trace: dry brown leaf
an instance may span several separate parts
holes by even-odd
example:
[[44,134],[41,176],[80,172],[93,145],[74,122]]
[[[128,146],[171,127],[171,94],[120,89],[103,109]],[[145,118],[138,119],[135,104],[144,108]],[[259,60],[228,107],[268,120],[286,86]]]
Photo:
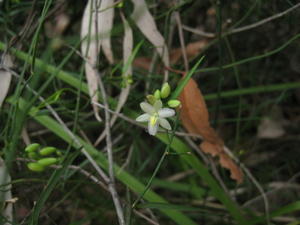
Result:
[[[207,46],[208,42],[207,38],[202,40],[190,43],[187,45],[185,50],[187,55],[188,60],[191,60],[200,54],[201,51]],[[182,59],[182,50],[181,48],[177,48],[173,50],[172,49],[170,56],[170,60],[171,64],[175,64],[179,62],[180,59]]]
[[243,181],[243,174],[241,170],[237,165],[226,153],[221,153],[223,154],[219,155],[219,160],[220,164],[222,167],[227,169],[230,170],[231,174],[230,177],[234,180],[236,180],[238,184],[241,184]]
[[151,63],[151,59],[147,57],[137,57],[139,58],[135,58],[133,62],[133,64],[135,67],[143,69],[148,71],[150,68]]
[[182,104],[180,116],[183,124],[187,131],[190,133],[201,135],[203,139],[203,141],[199,147],[200,147],[202,151],[215,157],[218,156],[219,160],[221,166],[229,170],[231,174],[231,178],[235,180],[240,184],[243,180],[243,174],[239,167],[235,164],[231,158],[225,153],[223,140],[218,136],[214,129],[210,126],[209,119],[209,114],[206,105],[205,101],[201,92],[196,83],[193,79],[190,79],[180,95],[179,98]]

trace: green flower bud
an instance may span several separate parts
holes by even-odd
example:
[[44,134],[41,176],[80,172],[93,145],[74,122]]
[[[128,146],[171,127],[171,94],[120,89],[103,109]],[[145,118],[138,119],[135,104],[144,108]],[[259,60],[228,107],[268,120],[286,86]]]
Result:
[[133,79],[132,78],[128,78],[127,82],[128,84],[132,84],[133,83]]
[[53,157],[48,157],[50,158],[44,158],[37,161],[37,163],[43,166],[49,166],[58,162],[58,159]]
[[56,148],[54,147],[46,147],[42,149],[39,151],[39,153],[40,155],[45,156],[49,155],[55,152],[56,152]]
[[28,156],[30,159],[35,159],[36,161],[39,157],[37,153],[35,152],[30,152],[29,151]]
[[167,104],[168,104],[168,106],[172,108],[176,108],[176,107],[180,106],[181,102],[178,100],[176,100],[172,99],[174,100],[169,100]]
[[158,100],[162,97],[161,96],[160,90],[157,89],[154,93],[154,97]]
[[148,102],[152,105],[155,103],[156,99],[154,96],[155,95],[147,95],[146,97]]
[[122,8],[124,6],[124,2],[122,1],[119,3],[118,3],[116,7],[118,8]]
[[170,85],[166,82],[167,83],[164,83],[161,89],[161,98],[166,98],[170,95],[171,89]]
[[45,170],[43,169],[45,169],[43,165],[39,165],[41,164],[34,162],[30,162],[32,163],[28,163],[27,166],[30,170],[36,172],[41,172]]
[[61,156],[62,156],[62,155],[61,151],[57,150],[56,151],[56,155]]
[[41,145],[37,143],[33,143],[29,145],[25,148],[25,152],[33,152],[37,150],[40,146]]

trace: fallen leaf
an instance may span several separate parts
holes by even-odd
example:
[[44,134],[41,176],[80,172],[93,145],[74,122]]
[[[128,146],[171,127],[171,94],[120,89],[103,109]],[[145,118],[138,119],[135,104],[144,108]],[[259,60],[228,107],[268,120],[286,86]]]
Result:
[[[207,38],[202,40],[190,43],[187,45],[185,50],[187,55],[187,59],[190,60],[191,60],[200,54],[201,51],[207,46],[208,42]],[[171,64],[177,64],[182,57],[182,50],[181,48],[177,48],[173,50],[172,50],[170,54],[170,60]]]
[[215,157],[219,157],[219,161],[221,166],[229,170],[231,174],[231,178],[235,180],[240,184],[243,180],[243,174],[241,170],[225,152],[224,149],[224,143],[222,139],[218,136],[214,129],[210,126],[209,119],[209,114],[206,105],[205,101],[201,92],[196,83],[193,79],[190,79],[187,84],[184,88],[179,97],[182,104],[181,110],[180,117],[184,126],[189,133],[197,134],[203,137],[203,141],[199,146],[202,151]]
[[94,65],[96,59],[98,58],[93,55],[98,56],[102,47],[104,54],[108,61],[112,64],[114,60],[113,59],[113,55],[111,45],[110,34],[112,29],[113,23],[114,13],[113,0],[89,0],[84,11],[82,20],[81,33],[81,38],[83,41],[81,46],[83,55],[87,54],[87,58],[93,56],[92,61]]
[[133,65],[138,68],[140,68],[148,71],[150,68],[151,63],[151,59],[147,57],[139,57],[135,59],[134,60]]
[[[110,36],[110,32],[112,28],[113,19],[114,15],[114,7],[110,7],[115,3],[111,0],[89,0],[84,11],[81,28],[81,38],[83,41],[81,45],[81,49],[82,55],[86,57],[85,68],[85,72],[87,80],[89,90],[89,94],[92,102],[98,102],[98,97],[97,93],[98,87],[98,72],[96,68],[99,54],[102,46],[104,54],[109,62],[113,64],[113,56],[111,48]],[[95,116],[99,121],[103,121],[102,120],[99,115],[99,108],[94,104],[92,104]]]
[[[134,8],[133,12],[131,16],[133,20],[136,24],[137,26],[145,36],[154,46],[156,50],[162,59],[163,62],[166,67],[170,66],[169,56],[169,52],[164,39],[160,32],[158,30],[153,17],[149,11],[147,6],[145,0],[132,0],[133,4],[134,4]],[[167,80],[168,76],[168,72],[169,71],[165,70],[165,81]]]
[[[12,76],[10,72],[5,69],[0,69],[0,107],[1,107],[4,100],[6,96],[10,86]],[[2,65],[7,68],[8,68],[12,67],[12,61],[10,55],[7,54],[2,56]]]
[[[124,16],[125,15],[121,14],[122,22],[123,20],[124,29],[123,50],[123,68],[126,68],[126,71],[123,71],[122,75],[123,79],[127,79],[125,77],[132,75],[132,59],[130,62],[130,58],[132,54],[133,48],[133,35],[132,30],[128,22]],[[126,102],[129,94],[130,92],[131,84],[126,81],[125,80],[125,85],[127,86],[123,87],[119,96],[117,106],[115,110],[116,114],[113,115],[110,122],[110,125],[113,126],[115,122],[118,117],[117,113],[119,113]],[[106,135],[106,131],[103,131],[99,137],[94,144],[95,146],[99,144],[104,138]]]
[[235,179],[239,185],[240,184],[243,182],[243,174],[241,170],[237,165],[226,153],[221,153],[223,154],[219,155],[219,160],[220,164],[222,167],[227,169],[230,170],[231,174],[230,178],[231,177],[234,181]]
[[284,135],[285,133],[284,127],[283,126],[283,122],[280,120],[275,120],[271,118],[266,118],[268,117],[264,118],[263,118],[258,127],[257,137],[260,138],[271,139],[275,139],[280,137]]
[[[123,66],[124,70],[122,74],[122,76],[125,81],[125,87],[123,87],[119,96],[119,97],[116,109],[115,108],[116,113],[119,113],[124,105],[127,99],[130,92],[130,86],[131,88],[130,82],[127,81],[128,76],[132,76],[132,59],[130,62],[130,58],[132,54],[133,48],[133,35],[132,30],[128,22],[124,16],[122,14],[122,19],[124,27],[124,31],[123,50]],[[117,114],[114,114],[111,120],[111,126],[113,125],[117,118]]]

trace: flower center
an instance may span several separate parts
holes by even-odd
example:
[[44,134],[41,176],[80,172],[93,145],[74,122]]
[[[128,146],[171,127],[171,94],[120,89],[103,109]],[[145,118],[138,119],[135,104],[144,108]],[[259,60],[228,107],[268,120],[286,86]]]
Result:
[[159,116],[158,117],[158,113],[154,113],[150,118],[150,124],[153,126],[156,124]]

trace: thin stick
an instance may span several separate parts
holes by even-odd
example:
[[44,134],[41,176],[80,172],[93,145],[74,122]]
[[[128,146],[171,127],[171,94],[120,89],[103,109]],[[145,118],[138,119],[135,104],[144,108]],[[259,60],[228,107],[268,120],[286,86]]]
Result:
[[[279,18],[289,13],[299,7],[300,7],[300,3],[297,3],[297,4],[290,8],[284,11],[269,17],[252,24],[230,30],[224,33],[224,35],[228,35],[232,34],[237,33],[255,28],[271,21]],[[185,25],[182,25],[182,28],[185,30],[199,35],[202,36],[210,38],[216,37],[216,34],[212,33],[205,32],[200,30],[189,27]]]
[[147,221],[151,224],[155,225],[159,225],[160,224],[146,216],[140,212],[134,209],[134,211],[133,209],[134,213]]
[[240,32],[251,29],[255,28],[264,24],[271,21],[281,17],[285,15],[299,7],[300,7],[300,2],[292,7],[280,13],[274,15],[270,17],[264,19],[258,22],[242,27],[234,29],[228,32],[231,34]]
[[180,42],[182,53],[185,69],[185,71],[188,71],[189,69],[189,64],[188,62],[186,50],[185,43],[183,35],[181,19],[178,11],[177,11],[175,12],[174,12],[177,25],[178,30],[179,32],[179,36]]
[[257,188],[258,190],[261,194],[264,201],[265,208],[266,220],[267,224],[270,224],[269,206],[269,202],[266,194],[262,187],[246,166],[238,160],[226,146],[223,147],[225,148],[223,148],[227,155],[229,155],[235,162],[239,164],[239,165],[249,178]]
[[118,174],[122,172],[128,165],[130,162],[132,155],[134,147],[132,144],[129,149],[129,152],[126,158],[126,160],[120,168],[118,172],[116,173]]
[[113,164],[114,166],[112,147],[111,135],[110,124],[110,115],[108,109],[109,109],[106,92],[101,78],[101,75],[98,76],[98,81],[101,94],[103,103],[105,107],[104,112],[105,110],[105,122],[106,142],[108,159],[109,175],[110,181],[108,184],[109,189],[113,199],[117,214],[119,223],[121,225],[125,225],[125,222],[123,210],[120,201],[117,191],[116,192],[115,181],[114,171]]

